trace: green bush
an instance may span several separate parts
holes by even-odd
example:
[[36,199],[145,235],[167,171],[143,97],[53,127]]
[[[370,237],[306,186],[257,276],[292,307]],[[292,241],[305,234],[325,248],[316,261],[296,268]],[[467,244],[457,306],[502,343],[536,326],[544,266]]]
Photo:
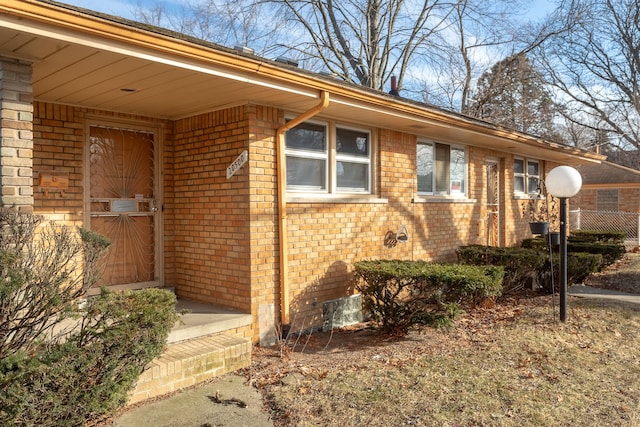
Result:
[[371,260],[354,263],[355,272],[361,279],[358,289],[363,296],[364,309],[369,312],[383,333],[406,333],[411,326],[417,324],[444,325],[449,323],[459,311],[459,304],[475,304],[486,298],[492,298],[500,294],[504,271],[501,267],[439,264],[420,261],[382,260]]
[[[570,285],[582,283],[591,274],[600,270],[602,265],[602,255],[598,254],[575,252],[567,253],[567,284]],[[553,289],[551,278],[551,266],[547,258],[544,266],[539,272],[537,279],[539,286],[546,292],[551,293]],[[552,258],[554,275],[555,291],[558,291],[559,279],[559,253],[554,253]]]
[[175,308],[176,298],[171,292],[155,289],[147,289],[134,292],[116,293],[105,291],[89,301],[78,330],[73,332],[65,342],[55,343],[44,343],[28,352],[20,351],[0,359],[0,424],[10,426],[80,426],[91,420],[111,413],[126,403],[128,392],[133,386],[146,365],[163,350],[168,333],[177,319]]
[[82,306],[79,301],[98,277],[94,264],[109,245],[108,239],[87,230],[75,229],[44,222],[41,216],[20,212],[14,209],[0,208],[0,426],[76,426],[114,410],[126,402],[127,394],[146,364],[161,352],[170,329],[176,321],[175,296],[169,292],[151,289],[132,293],[113,293],[105,291]]
[[518,291],[526,287],[531,287],[534,279],[540,270],[544,267],[547,256],[543,251],[530,248],[510,247],[503,248],[479,245],[470,245],[459,247],[456,252],[459,263],[475,265],[491,265],[504,267],[505,272],[502,287],[502,294],[505,295]]
[[623,244],[624,240],[627,236],[625,232],[621,231],[608,231],[586,230],[574,230],[569,237],[569,240],[575,242],[606,242],[610,243]]
[[623,257],[626,252],[625,246],[619,243],[604,243],[600,241],[588,242],[583,241],[579,242],[573,241],[568,241],[567,248],[568,253],[585,252],[583,253],[600,254],[602,257],[602,262],[601,269],[612,264]]
[[[548,255],[549,251],[549,239],[548,234],[544,236],[538,236],[531,238],[524,239],[521,244],[521,247],[546,252]],[[552,247],[553,250],[557,251],[559,246],[557,244]],[[559,240],[559,233],[551,233],[556,234]]]

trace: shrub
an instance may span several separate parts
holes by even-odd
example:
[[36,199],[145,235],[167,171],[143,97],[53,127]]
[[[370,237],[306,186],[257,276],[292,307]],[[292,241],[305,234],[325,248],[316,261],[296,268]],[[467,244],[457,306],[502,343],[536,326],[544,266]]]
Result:
[[43,344],[29,352],[21,351],[0,359],[0,425],[76,426],[84,425],[86,421],[111,413],[126,403],[127,393],[133,386],[146,365],[163,350],[168,333],[177,319],[175,308],[175,296],[170,292],[157,289],[147,289],[134,292],[114,293],[103,289],[102,293],[89,301],[78,331],[74,332],[65,342]]
[[[89,283],[84,283],[83,269],[91,266],[82,263],[82,256],[84,246],[91,247],[91,241],[85,242],[70,228],[57,226],[53,223],[44,224],[41,216],[19,212],[13,209],[0,208],[0,313],[0,358],[20,350],[27,350],[44,336],[49,334],[58,323],[76,312],[76,300],[82,296]],[[87,236],[95,235],[87,232]]]
[[[0,207],[0,426],[70,426],[81,425],[91,418],[106,414],[124,404],[129,390],[146,364],[161,352],[169,330],[176,321],[175,296],[167,291],[149,290],[118,294],[104,291],[81,308],[77,301],[97,279],[93,264],[109,245],[109,240],[95,233],[80,228],[76,233],[70,228],[43,223],[43,217]],[[69,327],[63,328],[63,321],[68,322]]]
[[475,265],[492,265],[504,267],[505,272],[502,287],[502,291],[503,295],[509,294],[531,285],[538,273],[544,266],[547,255],[542,251],[530,248],[510,247],[505,248],[477,245],[460,246],[456,251],[459,263]]
[[600,254],[602,257],[602,261],[601,268],[603,268],[622,258],[626,252],[626,249],[624,245],[617,243],[604,243],[599,241],[589,242],[581,241],[583,242],[569,241],[567,245],[568,254],[569,253],[581,252],[595,254]]
[[548,251],[548,244],[546,240],[539,236],[536,237],[523,239],[521,245],[522,248],[529,249],[534,249],[538,251]]
[[355,262],[355,272],[362,280],[357,288],[363,295],[364,308],[369,312],[381,331],[387,333],[406,333],[411,326],[417,324],[445,325],[459,313],[459,304],[474,304],[486,298],[492,298],[500,294],[503,271],[500,267],[482,267],[466,265],[451,265],[430,263],[422,261],[378,260]]
[[[602,265],[602,254],[596,254],[576,252],[567,253],[567,284],[569,285],[582,283],[589,275],[600,270]],[[538,278],[538,284],[545,292],[552,293],[553,287],[551,281],[551,265],[547,259],[543,268],[539,271]],[[559,279],[559,254],[554,253],[552,258],[555,284],[555,290],[558,291]]]
[[586,230],[574,230],[569,237],[569,240],[576,242],[606,242],[610,243],[623,244],[624,240],[627,236],[625,232],[621,231],[608,231]]

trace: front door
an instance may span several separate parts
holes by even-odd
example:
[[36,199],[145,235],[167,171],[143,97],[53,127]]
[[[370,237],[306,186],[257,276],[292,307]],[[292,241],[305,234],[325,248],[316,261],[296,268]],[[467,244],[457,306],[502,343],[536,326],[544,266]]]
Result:
[[487,184],[486,188],[487,192],[486,197],[487,197],[486,208],[487,215],[486,222],[486,246],[500,246],[500,187],[499,162],[496,160],[489,160],[486,164],[486,169],[487,173],[486,180]]
[[159,285],[160,279],[158,262],[159,257],[158,231],[159,227],[160,203],[158,199],[157,158],[158,150],[154,131],[102,125],[89,125],[89,136],[87,151],[89,192],[88,209],[89,229],[109,237],[111,244],[106,255],[100,262],[101,278],[95,286],[106,286],[117,289],[134,289]]

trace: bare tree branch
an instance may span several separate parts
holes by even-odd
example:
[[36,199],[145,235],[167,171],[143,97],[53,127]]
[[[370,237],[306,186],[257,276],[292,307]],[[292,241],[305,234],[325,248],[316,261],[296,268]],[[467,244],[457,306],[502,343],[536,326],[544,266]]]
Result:
[[633,0],[574,0],[563,4],[564,9],[579,17],[572,29],[544,46],[544,62],[548,78],[562,95],[565,101],[567,114],[571,121],[610,134],[608,141],[625,150],[640,148],[640,4]]

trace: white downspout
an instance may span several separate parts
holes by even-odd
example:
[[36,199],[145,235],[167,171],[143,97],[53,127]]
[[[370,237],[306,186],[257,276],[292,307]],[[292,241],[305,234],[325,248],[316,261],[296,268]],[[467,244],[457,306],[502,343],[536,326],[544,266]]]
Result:
[[279,216],[279,241],[280,295],[280,316],[281,324],[285,325],[289,324],[289,291],[288,268],[288,240],[287,236],[286,171],[285,142],[285,132],[317,114],[329,106],[329,93],[323,90],[320,94],[320,103],[316,106],[304,113],[289,121],[277,129],[276,133],[277,153],[278,212]]

